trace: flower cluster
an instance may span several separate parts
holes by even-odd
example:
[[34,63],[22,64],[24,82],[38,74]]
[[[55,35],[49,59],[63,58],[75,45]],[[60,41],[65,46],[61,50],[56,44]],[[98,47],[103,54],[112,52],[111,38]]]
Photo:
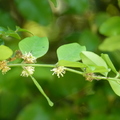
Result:
[[2,74],[4,74],[10,70],[11,68],[7,66],[7,64],[8,62],[4,60],[5,61],[0,61],[0,70],[2,70]]
[[64,73],[65,75],[65,71],[67,69],[63,66],[60,66],[55,68],[54,68],[50,71],[53,71],[53,74],[52,75],[56,74],[58,77],[59,79],[61,74],[62,78]]
[[[33,56],[32,53],[28,52],[29,53],[26,53],[22,55],[22,59],[24,59],[24,63],[29,63],[27,64],[31,63],[35,63],[36,61],[36,57]],[[28,76],[33,74],[35,70],[35,68],[31,66],[27,66],[23,67],[23,72],[22,70],[21,76],[25,77],[29,77]]]
[[25,66],[27,67],[23,67],[23,72],[22,70],[21,76],[25,77],[29,77],[28,76],[33,74],[35,70],[34,71],[34,67],[30,66]]
[[22,55],[22,59],[24,59],[24,62],[27,63],[35,63],[36,61],[36,57],[33,56],[32,53],[28,52],[28,54],[26,51],[26,53]]

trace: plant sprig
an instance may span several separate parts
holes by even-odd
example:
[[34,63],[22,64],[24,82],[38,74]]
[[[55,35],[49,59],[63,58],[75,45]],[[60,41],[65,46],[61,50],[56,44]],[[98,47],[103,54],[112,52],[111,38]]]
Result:
[[[42,88],[37,81],[33,76],[35,69],[33,68],[38,67],[48,67],[53,68],[50,70],[54,72],[53,73],[52,75],[57,74],[58,78],[63,77],[66,73],[66,71],[72,72],[83,76],[88,81],[92,82],[94,80],[98,80],[96,81],[103,80],[107,80],[110,84],[114,92],[119,96],[120,96],[120,73],[117,71],[112,62],[107,54],[101,54],[101,56],[98,55],[93,52],[89,51],[87,51],[85,46],[82,46],[77,43],[72,43],[60,46],[56,51],[58,59],[58,62],[54,64],[41,64],[37,63],[37,59],[45,55],[47,52],[49,48],[49,42],[47,37],[43,37],[33,36],[32,37],[28,37],[20,41],[18,45],[19,47],[19,52],[17,52],[13,55],[12,56],[13,52],[8,46],[2,45],[0,47],[1,56],[0,57],[0,69],[4,75],[7,71],[11,70],[12,67],[22,67],[23,69],[21,76],[26,77],[30,77],[38,89],[43,95],[47,100],[50,106],[53,106],[53,102],[51,102],[51,101],[45,93]],[[15,34],[16,36],[17,32],[18,31],[25,31],[24,29],[16,28],[17,30],[15,33],[10,33],[10,35],[12,34],[13,37],[17,37],[13,35]],[[13,61],[17,59],[22,59],[22,63],[13,63],[10,61]],[[114,77],[110,77],[109,74],[110,71],[114,73],[115,75]],[[5,34],[6,30],[5,32],[2,32]],[[5,50],[5,55],[4,53]]]

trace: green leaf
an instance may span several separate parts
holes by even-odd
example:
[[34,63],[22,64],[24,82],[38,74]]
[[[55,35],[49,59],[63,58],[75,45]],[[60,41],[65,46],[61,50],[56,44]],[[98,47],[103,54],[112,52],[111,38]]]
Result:
[[89,7],[90,4],[88,0],[64,0],[67,1],[65,2],[69,4],[67,5],[71,8],[70,12],[74,12],[74,14],[78,13],[79,14],[83,14],[87,9],[88,11]]
[[86,65],[80,62],[75,62],[63,60],[59,60],[61,61],[58,61],[58,66],[61,66],[72,67],[85,68],[86,66]]
[[109,67],[114,73],[118,74],[118,73],[112,62],[107,54],[101,54],[101,56],[106,62]]
[[16,26],[16,31],[19,32],[27,32],[33,35],[31,32],[25,29],[21,28],[18,26]]
[[[99,49],[105,51],[111,51],[120,50],[120,35],[118,36],[113,36],[105,39],[103,43],[99,46]],[[107,46],[107,47],[106,48],[106,46]]]
[[57,0],[49,0],[55,5],[53,6],[57,7]]
[[37,58],[43,56],[48,50],[49,45],[47,37],[43,37],[33,36],[32,37],[28,37],[19,42],[19,47],[22,53],[25,54],[26,52],[28,52],[26,53],[31,52],[33,56]]
[[87,66],[86,68],[86,72],[89,73],[93,72],[92,73],[94,72],[95,73],[103,73],[108,72],[108,68],[107,70],[104,66]]
[[114,16],[116,17],[112,17],[106,21],[102,24],[99,30],[101,34],[108,36],[111,36],[120,35],[120,17],[118,16]]
[[4,45],[4,41],[0,38],[0,45]]
[[108,79],[108,81],[110,84],[110,85],[115,93],[119,96],[120,96],[120,81],[114,81],[110,79]]
[[0,27],[0,35],[4,34],[7,30],[6,28],[2,27]]
[[4,60],[7,59],[12,56],[13,52],[9,47],[2,45],[0,47],[0,60]]
[[[101,57],[94,53],[89,51],[83,51],[83,53],[82,51],[80,55],[82,59],[82,61],[84,64],[89,66],[89,69],[92,65],[91,71],[93,69],[93,70],[97,67],[95,66],[101,66],[107,69],[105,70],[108,70],[108,67],[106,63]],[[108,73],[109,72],[101,72],[101,74],[105,75],[106,77]],[[92,67],[96,67],[94,68]]]
[[51,106],[55,105],[54,104],[48,97],[45,93],[40,85],[33,76],[30,75],[31,78],[38,89],[41,93],[47,100],[49,105]]
[[58,48],[57,51],[58,60],[74,61],[77,61],[81,59],[79,55],[81,51],[85,51],[86,50],[85,46],[81,46],[77,43],[71,43],[69,44],[63,45]]
[[5,32],[6,37],[10,37],[9,36],[17,39],[21,39],[21,38],[18,33],[10,29],[7,29],[9,30]]

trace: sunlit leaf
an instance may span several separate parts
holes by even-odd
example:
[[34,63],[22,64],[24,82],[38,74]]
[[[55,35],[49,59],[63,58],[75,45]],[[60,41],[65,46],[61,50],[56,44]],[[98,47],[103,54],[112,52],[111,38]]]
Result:
[[19,42],[19,47],[22,53],[25,54],[26,52],[28,52],[26,53],[31,52],[33,56],[37,58],[43,56],[48,50],[49,45],[47,37],[43,37],[31,36],[33,37],[28,37]]
[[77,61],[81,59],[79,55],[81,51],[85,51],[86,50],[85,46],[81,46],[77,43],[71,43],[69,44],[63,45],[58,48],[57,51],[58,60],[62,60],[73,61]]
[[110,85],[115,93],[119,96],[120,96],[120,81],[114,81],[110,79],[108,79],[108,81],[110,84]]
[[110,18],[102,24],[99,30],[101,34],[108,36],[111,36],[120,35],[120,17],[118,16],[114,16],[116,17],[112,17]]
[[13,52],[12,51],[9,47],[2,45],[0,47],[0,60],[4,60],[7,59],[12,56]]
[[91,73],[91,72],[94,73],[92,72],[97,73],[103,73],[108,72],[108,68],[107,70],[104,66],[97,66],[93,65],[95,66],[90,66],[90,65],[86,67],[86,72]]
[[118,73],[112,62],[107,54],[101,54],[101,57],[105,60],[107,64],[114,73],[118,74]]
[[71,67],[75,67],[82,68],[86,67],[86,65],[80,62],[75,62],[63,60],[59,60],[61,61],[58,61],[58,66],[62,66]]
[[[83,53],[82,51],[80,55],[82,59],[82,61],[83,63],[89,66],[95,67],[98,66],[102,66],[108,70],[108,67],[104,60],[99,56],[96,54],[92,52],[88,51],[83,51]],[[101,73],[104,74],[106,77],[108,73],[108,72],[103,72],[105,73]]]
[[118,36],[114,36],[106,38],[103,42],[99,47],[100,50],[107,51],[111,51],[120,50],[120,35]]

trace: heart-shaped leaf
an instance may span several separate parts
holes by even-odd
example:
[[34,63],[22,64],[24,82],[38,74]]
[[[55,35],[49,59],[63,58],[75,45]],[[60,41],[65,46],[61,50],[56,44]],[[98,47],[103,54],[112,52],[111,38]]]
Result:
[[69,44],[63,45],[58,48],[57,51],[58,60],[74,61],[77,61],[81,59],[79,55],[81,51],[85,51],[86,50],[85,46],[81,46],[77,43],[71,43]]
[[47,37],[43,37],[33,36],[32,37],[28,37],[19,42],[19,47],[21,51],[23,54],[31,52],[33,56],[37,58],[43,56],[48,50],[49,45]]

